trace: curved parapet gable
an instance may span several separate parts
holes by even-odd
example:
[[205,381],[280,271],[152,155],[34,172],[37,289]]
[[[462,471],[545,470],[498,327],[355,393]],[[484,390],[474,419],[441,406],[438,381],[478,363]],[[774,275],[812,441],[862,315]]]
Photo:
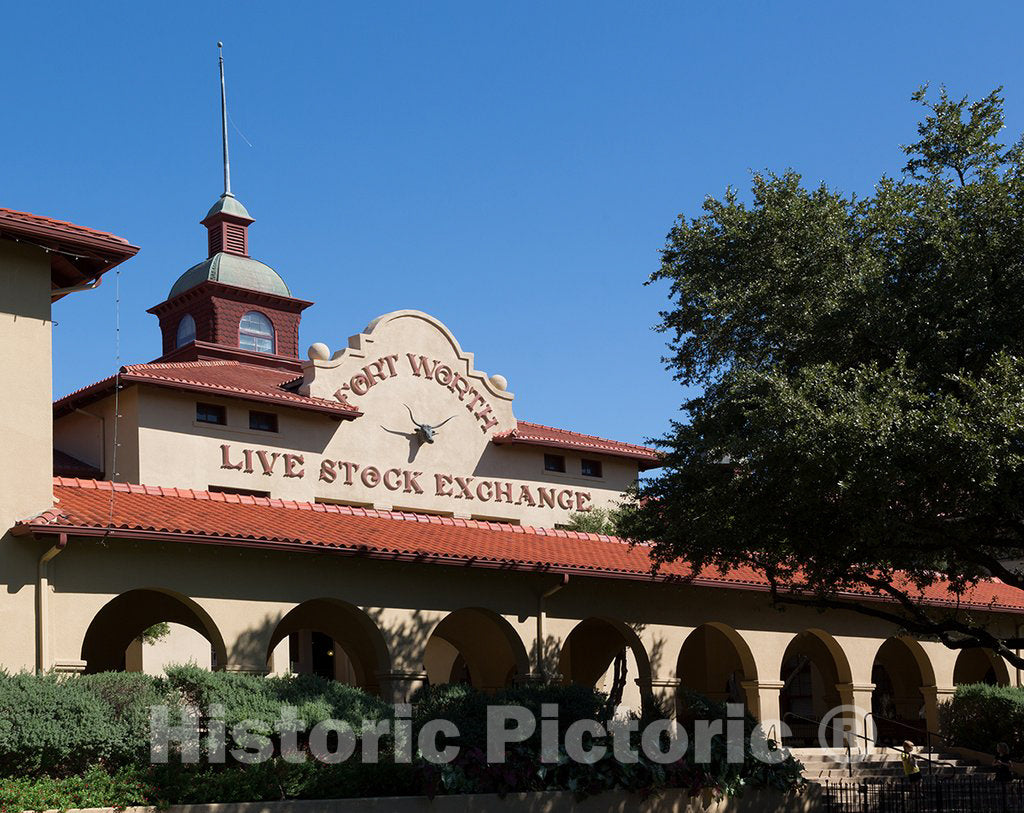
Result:
[[511,405],[514,395],[508,391],[505,379],[498,375],[488,375],[474,367],[474,354],[464,351],[448,327],[428,314],[414,310],[399,310],[373,319],[363,332],[350,338],[346,347],[332,354],[324,344],[310,346],[309,359],[303,363],[303,380],[298,391],[303,394],[357,405],[372,412],[375,404],[390,412],[407,407],[422,423],[437,424],[455,410],[456,415],[468,413],[486,436],[515,428],[516,422]]

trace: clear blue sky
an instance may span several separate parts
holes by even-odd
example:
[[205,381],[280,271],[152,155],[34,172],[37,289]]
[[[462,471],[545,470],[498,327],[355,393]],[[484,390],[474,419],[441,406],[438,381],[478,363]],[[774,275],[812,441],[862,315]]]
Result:
[[[484,371],[504,374],[517,394],[518,417],[626,440],[661,434],[684,396],[660,363],[664,338],[650,329],[665,302],[665,287],[642,287],[676,215],[697,213],[703,198],[732,184],[746,189],[751,169],[794,167],[810,181],[866,192],[881,172],[896,172],[902,164],[897,145],[911,140],[918,111],[907,98],[925,80],[977,96],[1005,84],[1010,133],[1020,132],[1024,99],[1020,41],[1024,9],[1019,3],[790,3],[416,2],[321,3],[13,4],[5,8],[0,37],[4,81],[0,205],[55,216],[123,235],[143,248],[120,274],[122,363],[148,361],[160,354],[156,319],[144,310],[162,300],[178,274],[205,256],[205,230],[197,223],[221,191],[216,40],[224,39],[232,119],[254,146],[232,133],[233,188],[255,218],[250,251],[282,273],[297,296],[317,301],[304,317],[300,346],[321,340],[336,348],[375,316],[400,307],[427,310],[448,324]],[[55,308],[55,394],[60,395],[114,372],[114,278],[96,292],[69,297]]]

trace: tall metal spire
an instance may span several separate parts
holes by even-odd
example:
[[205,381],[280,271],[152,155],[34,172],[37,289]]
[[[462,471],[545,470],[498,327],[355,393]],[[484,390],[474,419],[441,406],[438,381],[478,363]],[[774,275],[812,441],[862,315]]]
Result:
[[224,196],[231,196],[229,151],[228,142],[228,120],[226,102],[225,80],[224,76],[223,43],[218,42],[221,95],[222,129],[223,162],[224,176]]

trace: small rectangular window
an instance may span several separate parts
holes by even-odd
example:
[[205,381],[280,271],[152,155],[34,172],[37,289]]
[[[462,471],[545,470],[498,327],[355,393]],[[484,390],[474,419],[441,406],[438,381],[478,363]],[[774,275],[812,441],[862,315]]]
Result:
[[602,477],[602,462],[598,460],[588,459],[581,459],[581,473],[583,476],[594,477],[598,478]]
[[226,425],[226,408],[223,406],[204,403],[196,403],[196,421],[200,423],[205,423],[221,425]]
[[552,472],[559,472],[564,473],[566,470],[566,464],[565,457],[561,455],[549,454],[544,454],[544,465],[545,471]]
[[273,413],[257,411],[249,411],[249,429],[270,432],[278,432],[278,416]]

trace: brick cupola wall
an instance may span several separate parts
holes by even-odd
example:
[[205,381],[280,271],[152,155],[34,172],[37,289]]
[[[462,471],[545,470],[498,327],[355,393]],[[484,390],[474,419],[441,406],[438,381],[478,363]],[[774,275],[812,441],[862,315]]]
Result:
[[265,315],[273,324],[275,335],[275,354],[262,354],[298,360],[298,330],[302,312],[312,302],[206,281],[148,310],[158,317],[162,336],[162,359],[172,354],[179,360],[183,360],[181,350],[175,347],[179,322],[188,313],[195,321],[197,343],[217,345],[227,349],[239,350],[239,324],[243,315],[250,311],[257,311]]

